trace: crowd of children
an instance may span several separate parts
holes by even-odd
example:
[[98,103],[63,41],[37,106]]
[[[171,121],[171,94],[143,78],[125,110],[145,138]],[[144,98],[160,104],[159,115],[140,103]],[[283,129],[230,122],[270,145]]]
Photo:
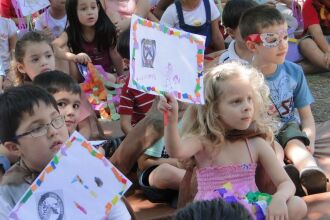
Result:
[[[117,0],[50,0],[50,7],[40,12],[34,23],[34,29],[21,36],[17,35],[19,18],[11,1],[1,1],[0,8],[0,218],[4,219],[68,137],[77,129],[87,140],[106,139],[97,117],[79,85],[85,79],[80,67],[89,63],[102,66],[111,85],[120,82],[125,82],[121,91],[118,109],[121,128],[126,136],[111,161],[136,161],[139,186],[151,201],[169,202],[174,208],[185,177],[193,167],[196,172],[197,188],[191,190],[195,202],[176,214],[175,219],[206,218],[216,219],[222,217],[241,219],[303,219],[307,211],[306,203],[300,197],[327,191],[327,176],[314,160],[315,124],[310,106],[314,101],[304,74],[303,66],[287,60],[289,32],[288,27],[297,31],[299,50],[309,64],[327,72],[330,68],[330,4],[328,0],[306,0],[301,6],[292,0],[274,2],[254,0],[233,0],[223,1],[224,7],[219,9],[219,2],[211,0],[181,0],[169,1],[133,0],[125,2]],[[161,98],[128,87],[129,76],[123,67],[129,67],[130,51],[130,20],[133,13],[162,24],[206,37],[206,52],[216,51],[220,54],[216,66],[205,71],[204,80],[205,105],[189,105],[178,102],[170,93]],[[108,219],[135,219],[128,204],[121,200],[111,212]],[[257,166],[261,166],[274,186],[272,190],[259,191]],[[104,147],[100,151],[109,157],[118,146]],[[299,30],[300,14],[304,20],[303,34],[299,34]],[[165,126],[161,114],[167,112]],[[134,160],[123,155],[134,155]]]

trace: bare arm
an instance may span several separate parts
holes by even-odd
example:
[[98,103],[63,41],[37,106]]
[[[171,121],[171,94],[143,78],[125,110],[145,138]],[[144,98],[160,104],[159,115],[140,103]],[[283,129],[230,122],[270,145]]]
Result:
[[212,38],[212,46],[217,50],[223,50],[225,49],[224,40],[219,28],[219,18],[214,20],[213,20],[211,24]]
[[159,165],[165,163],[167,163],[176,167],[177,167],[178,160],[174,158],[159,158],[153,157],[143,154],[138,160],[138,165],[140,170],[144,170],[152,166]]
[[301,121],[302,131],[304,131],[308,137],[310,141],[309,149],[311,152],[312,153],[314,152],[315,134],[315,123],[313,115],[309,104],[306,106],[298,109],[299,114]]
[[118,76],[123,75],[123,61],[116,48],[112,49],[110,49],[109,54],[110,52],[110,56],[114,65],[116,69],[117,73]]
[[84,53],[74,54],[66,50],[68,42],[68,37],[66,32],[63,32],[59,37],[55,39],[52,43],[54,50],[54,51],[56,58],[64,60],[71,61],[79,63],[84,63],[86,64],[91,61],[90,57],[88,55]]
[[179,159],[187,159],[194,155],[201,150],[203,146],[199,138],[195,136],[183,139],[180,138],[179,133],[177,126],[178,122],[178,104],[176,100],[172,95],[166,94],[166,98],[161,96],[158,107],[161,112],[167,112],[168,118],[168,123],[166,127],[165,125],[164,132],[165,144],[167,152],[171,157]]
[[318,24],[313,24],[315,25],[311,25],[308,27],[308,31],[312,36],[314,40],[318,46],[324,53],[329,52],[330,52],[330,46],[325,37],[323,33],[320,25]]
[[131,124],[131,122],[132,116],[130,115],[126,115],[122,114],[121,116],[120,114],[120,123],[122,131],[127,135],[132,128],[133,128]]
[[288,213],[287,202],[290,198],[294,196],[295,192],[295,187],[291,180],[276,157],[276,156],[270,145],[264,139],[260,138],[253,138],[255,139],[250,139],[252,143],[252,146],[254,146],[257,152],[258,161],[260,161],[263,166],[272,180],[276,187],[276,192],[272,195],[272,199],[269,205],[267,212],[267,219],[276,219],[275,216],[279,217],[279,219],[288,219]]

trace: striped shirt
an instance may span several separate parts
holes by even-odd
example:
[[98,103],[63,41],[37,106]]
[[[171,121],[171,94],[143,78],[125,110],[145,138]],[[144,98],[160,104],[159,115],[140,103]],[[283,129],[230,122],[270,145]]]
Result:
[[122,89],[120,100],[119,111],[118,111],[120,115],[130,115],[132,116],[131,123],[133,127],[136,124],[145,117],[146,112],[147,113],[151,106],[155,97],[154,95],[142,92],[128,87],[129,78],[128,78],[125,83],[124,87]]

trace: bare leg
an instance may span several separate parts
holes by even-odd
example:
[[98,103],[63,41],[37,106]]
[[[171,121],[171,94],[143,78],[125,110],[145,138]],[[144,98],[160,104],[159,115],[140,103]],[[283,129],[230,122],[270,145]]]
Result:
[[316,162],[312,155],[311,154],[307,149],[305,145],[300,141],[296,139],[291,139],[287,144],[285,148],[285,154],[288,158],[288,159],[292,161],[292,162],[296,167],[299,171],[307,167],[313,167],[317,166]]
[[306,148],[302,142],[296,139],[293,139],[288,142],[285,148],[285,152],[287,157],[292,161],[295,166],[299,171],[301,184],[306,190],[308,195],[313,194],[319,193],[327,191],[327,178],[323,170],[319,168],[313,156]]
[[305,38],[307,39],[303,39],[299,44],[301,53],[302,53],[304,57],[305,57],[313,64],[319,67],[324,69],[328,69],[325,59],[325,55],[324,53],[317,45],[314,41],[314,40],[310,38]]
[[176,167],[166,163],[163,163],[156,168],[150,173],[149,178],[149,185],[160,189],[171,189],[178,190],[181,182],[185,173],[185,170]]
[[296,64],[299,64],[302,68],[305,74],[310,74],[326,72],[329,71],[325,69],[314,65],[309,61],[308,60],[304,60]]
[[307,212],[307,206],[305,202],[302,198],[296,196],[292,196],[287,202],[289,219],[293,219],[297,220],[302,219],[306,216]]

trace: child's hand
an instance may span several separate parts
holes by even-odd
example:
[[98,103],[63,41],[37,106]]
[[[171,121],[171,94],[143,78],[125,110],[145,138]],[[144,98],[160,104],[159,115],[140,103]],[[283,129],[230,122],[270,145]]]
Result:
[[53,40],[53,35],[51,30],[46,26],[43,27],[43,32],[49,39]]
[[170,120],[177,120],[178,116],[178,103],[174,96],[166,92],[165,97],[161,96],[157,107],[159,111],[163,112],[167,112],[169,121]]
[[82,64],[86,64],[90,62],[91,62],[91,60],[89,56],[85,53],[80,53],[76,55],[75,55],[73,59],[74,62]]
[[282,196],[274,194],[269,206],[267,210],[267,213],[266,220],[271,220],[278,219],[285,220],[289,220],[288,214],[288,210],[287,206],[286,201]]

